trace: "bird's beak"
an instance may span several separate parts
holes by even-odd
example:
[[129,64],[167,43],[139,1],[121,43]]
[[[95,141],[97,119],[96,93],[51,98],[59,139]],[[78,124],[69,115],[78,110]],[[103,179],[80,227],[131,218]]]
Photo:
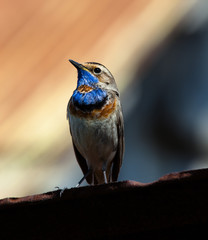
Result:
[[78,69],[86,69],[83,65],[73,60],[69,59],[69,62],[73,65]]

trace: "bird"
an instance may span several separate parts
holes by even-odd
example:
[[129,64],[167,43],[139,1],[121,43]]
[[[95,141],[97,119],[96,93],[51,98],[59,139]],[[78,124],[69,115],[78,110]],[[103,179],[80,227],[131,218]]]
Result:
[[117,181],[120,169],[122,164],[124,152],[124,124],[119,92],[114,78],[110,71],[102,64],[94,62],[79,63],[73,60],[69,59],[70,63],[77,69],[78,74],[77,85],[67,105],[67,118],[69,122],[69,126],[74,150],[77,161],[83,173],[83,176],[76,186],[80,186],[85,179],[89,185],[103,184]]

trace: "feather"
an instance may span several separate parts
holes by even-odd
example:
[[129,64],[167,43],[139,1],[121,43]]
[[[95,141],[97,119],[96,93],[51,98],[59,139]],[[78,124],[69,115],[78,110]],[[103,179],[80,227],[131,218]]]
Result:
[[116,154],[112,162],[113,162],[112,173],[112,181],[117,181],[121,165],[122,165],[122,161],[124,153],[124,126],[123,117],[121,113],[120,115],[118,110],[117,116],[118,120],[117,125],[118,143],[117,150]]

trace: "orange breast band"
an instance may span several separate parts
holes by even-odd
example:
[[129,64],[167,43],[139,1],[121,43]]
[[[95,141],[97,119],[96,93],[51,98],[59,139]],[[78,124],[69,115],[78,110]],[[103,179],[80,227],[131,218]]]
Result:
[[110,114],[114,112],[116,107],[116,99],[115,97],[114,101],[110,102],[110,103],[105,105],[100,109],[95,109],[89,112],[85,112],[81,110],[74,106],[72,102],[71,102],[69,106],[70,114],[71,114],[77,117],[89,119],[98,119],[107,118]]

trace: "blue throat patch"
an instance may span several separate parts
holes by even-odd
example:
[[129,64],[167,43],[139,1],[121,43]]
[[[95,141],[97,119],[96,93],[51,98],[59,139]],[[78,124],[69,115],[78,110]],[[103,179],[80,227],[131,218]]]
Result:
[[[106,101],[107,95],[106,91],[105,91],[100,88],[96,86],[99,81],[96,77],[89,72],[85,70],[81,69],[78,69],[78,79],[77,86],[76,90],[73,93],[72,97],[74,105],[80,108],[81,110],[86,111],[90,111],[94,109],[98,109],[102,107]],[[85,85],[90,87],[94,90],[92,90],[88,92],[79,92],[78,88],[83,85]]]
[[93,87],[99,82],[98,78],[96,77],[88,71],[83,69],[78,69],[78,76],[77,87],[79,87],[81,85],[87,85]]

